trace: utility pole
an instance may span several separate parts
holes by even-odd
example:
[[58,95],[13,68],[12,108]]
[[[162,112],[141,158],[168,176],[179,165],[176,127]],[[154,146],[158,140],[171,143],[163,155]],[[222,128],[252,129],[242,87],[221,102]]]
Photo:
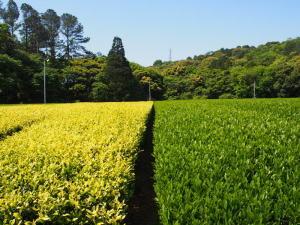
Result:
[[44,91],[43,89],[44,99],[44,104],[48,103],[47,102],[47,98],[46,85],[46,63],[49,61],[48,56],[48,48],[46,48],[44,54],[44,63],[43,78],[43,85],[44,83],[43,87]]
[[47,102],[46,93],[46,59],[44,59],[44,104],[48,103]]
[[256,80],[254,80],[253,89],[253,96],[255,100],[256,97]]
[[150,84],[151,86],[151,81],[149,78],[149,83],[148,87],[149,85],[148,91],[149,101],[153,100],[152,99],[151,92],[151,88]]
[[169,52],[169,62],[172,62],[172,49],[170,49]]

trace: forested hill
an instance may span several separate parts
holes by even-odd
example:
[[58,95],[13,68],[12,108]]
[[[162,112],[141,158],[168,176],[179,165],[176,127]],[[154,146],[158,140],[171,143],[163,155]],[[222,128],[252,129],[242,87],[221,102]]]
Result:
[[165,97],[174,99],[203,98],[248,98],[253,97],[253,93],[254,81],[256,84],[256,96],[261,98],[268,97],[300,97],[300,37],[283,42],[271,42],[257,47],[247,46],[241,46],[231,49],[222,49],[202,55],[190,57],[185,60],[174,62],[164,62],[157,60],[151,68],[164,77]]
[[19,7],[14,0],[9,0],[5,6],[0,1],[0,103],[39,103],[44,101],[44,87],[46,87],[47,102],[104,101],[133,101],[149,99],[149,84],[152,99],[158,100],[171,99],[214,98],[254,98],[254,89],[258,98],[285,97],[300,97],[300,38],[292,39],[281,43],[277,42],[272,42],[256,47],[244,46],[231,49],[224,49],[176,62],[164,62],[157,60],[152,67],[143,67],[126,59],[125,50],[121,38],[117,37],[114,38],[112,47],[107,56],[100,56],[89,51],[84,45],[91,39],[85,36],[83,26],[77,17],[68,13],[58,15],[53,9],[49,9],[44,12],[38,12],[31,5],[24,3]]

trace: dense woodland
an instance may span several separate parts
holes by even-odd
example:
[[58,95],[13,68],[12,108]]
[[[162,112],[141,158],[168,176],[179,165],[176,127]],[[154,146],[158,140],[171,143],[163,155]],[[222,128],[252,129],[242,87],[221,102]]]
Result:
[[164,94],[165,98],[179,98],[183,99],[192,98],[249,98],[253,97],[254,82],[256,85],[256,96],[260,98],[281,97],[300,97],[300,38],[295,39],[290,39],[284,42],[270,42],[257,47],[249,46],[241,46],[231,49],[223,49],[203,55],[195,56],[182,61],[171,63],[164,63],[159,60],[155,62],[153,68],[164,77],[164,84],[166,92]]
[[254,82],[256,86],[256,97],[262,98],[275,97],[300,97],[300,38],[290,39],[284,42],[271,42],[257,47],[249,46],[240,46],[233,49],[221,49],[217,51],[175,62],[165,62],[158,60],[150,67],[143,67],[135,63],[130,63],[126,58],[122,41],[119,37],[114,38],[112,48],[107,56],[92,53],[83,46],[90,40],[84,34],[84,28],[76,16],[66,13],[58,15],[52,8],[43,13],[36,11],[31,5],[23,3],[20,7],[12,0],[8,1],[7,5],[3,5],[0,1],[0,103],[37,103],[43,101],[43,77],[44,61],[46,61],[47,87],[47,102],[102,101],[113,101],[144,100],[148,99],[150,86],[152,98],[157,100],[170,99],[215,98],[249,98],[253,97]]

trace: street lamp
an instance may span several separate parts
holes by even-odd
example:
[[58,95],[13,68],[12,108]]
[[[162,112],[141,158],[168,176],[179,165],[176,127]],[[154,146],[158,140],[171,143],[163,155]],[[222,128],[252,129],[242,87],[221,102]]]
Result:
[[48,59],[44,59],[44,70],[43,77],[44,91],[44,104],[48,103],[47,102],[46,89],[46,62],[50,61]]
[[44,62],[43,77],[43,88],[44,100],[44,104],[48,103],[47,102],[47,98],[46,87],[46,63],[49,61],[48,56],[48,51],[47,48],[44,56]]
[[46,97],[46,60],[44,60],[44,77],[43,75],[44,81],[44,104],[48,103],[47,102]]
[[253,91],[253,97],[255,100],[256,96],[256,81],[254,78]]
[[151,79],[149,79],[149,85],[148,83],[149,88],[148,89],[149,101],[153,100],[152,99],[151,92]]

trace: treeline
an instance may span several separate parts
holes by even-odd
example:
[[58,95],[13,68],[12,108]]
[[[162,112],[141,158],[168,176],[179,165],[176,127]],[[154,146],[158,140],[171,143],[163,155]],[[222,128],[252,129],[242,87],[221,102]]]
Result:
[[49,9],[45,12],[41,13],[36,10],[29,4],[23,3],[19,9],[18,5],[13,0],[9,0],[6,7],[2,7],[0,1],[0,17],[4,23],[8,25],[9,31],[12,38],[18,42],[20,48],[29,53],[41,53],[48,54],[53,63],[55,59],[60,58],[70,59],[75,56],[80,56],[91,53],[81,44],[87,43],[90,39],[88,37],[84,37],[82,24],[78,20],[76,16],[66,13],[60,16],[52,9]]
[[44,60],[50,61],[47,64],[47,79],[47,83],[50,101],[65,101],[69,98],[69,94],[65,91],[63,86],[66,84],[66,77],[62,74],[62,70],[69,65],[70,58],[82,56],[86,57],[92,55],[83,45],[89,41],[89,38],[84,36],[83,27],[76,17],[70,14],[66,13],[60,16],[52,9],[49,9],[45,12],[41,13],[34,9],[31,5],[24,3],[19,7],[13,0],[9,0],[5,7],[0,0],[0,77],[0,103],[7,103],[30,102],[41,102],[43,98],[42,94],[43,86],[43,77],[42,73]]
[[41,14],[28,4],[23,4],[19,7],[13,0],[9,0],[5,7],[0,1],[0,103],[36,103],[43,102],[43,65],[46,60],[46,70],[47,102],[54,102],[147,100],[149,96],[149,86],[152,99],[160,100],[167,99],[216,98],[252,98],[255,84],[256,97],[264,98],[275,97],[300,97],[300,38],[289,40],[281,43],[277,42],[271,42],[257,47],[241,46],[231,49],[221,49],[217,51],[175,62],[164,62],[157,60],[152,67],[143,67],[135,63],[129,63],[125,56],[125,51],[121,38],[115,37],[112,48],[107,56],[97,55],[87,50],[84,45],[90,39],[84,35],[84,28],[76,16],[66,13],[60,16],[51,8]]
[[256,97],[262,98],[285,97],[300,97],[300,38],[288,40],[284,42],[271,42],[257,47],[247,46],[241,46],[231,49],[222,49],[202,55],[186,58],[188,59],[176,62],[163,62],[157,59],[152,68],[164,77],[164,87],[165,89],[164,98],[169,99],[211,98],[252,98],[254,95],[254,86],[255,84]]
[[[296,97],[300,97],[300,37],[282,42],[270,42],[257,47],[249,46],[241,46],[231,49],[222,49],[202,55],[190,57],[185,60],[174,62],[164,62],[160,60],[155,61],[153,66],[149,67],[143,67],[135,63],[129,63],[139,91],[135,99],[147,100],[149,83],[152,97],[157,100],[174,99],[187,99],[208,98],[212,99],[221,98],[253,98],[255,88],[255,97],[259,98]],[[93,100],[105,100],[108,95],[106,87],[98,78],[109,73],[105,70],[107,63],[107,57],[97,58],[93,59],[76,60],[71,62],[79,67],[72,67],[73,72],[77,71],[77,84],[80,84],[83,90],[92,90],[92,92],[84,91],[85,95],[91,94],[84,99]],[[96,77],[96,83],[89,85],[82,83],[85,79],[87,73],[80,68],[91,68],[89,64],[96,61],[97,62],[101,61],[101,65],[98,65],[99,71],[87,77]],[[92,87],[87,89],[83,87]]]
[[[84,44],[88,42],[89,38],[84,36],[84,31],[83,26],[76,17],[70,14],[66,13],[60,16],[52,9],[48,9],[45,13],[41,13],[36,10],[29,4],[22,4],[20,8],[13,0],[9,0],[5,8],[3,7],[0,0],[0,17],[1,21],[0,28],[0,103],[34,103],[43,102],[43,87],[44,89],[43,65],[46,60],[46,78],[47,100],[49,102],[99,101],[114,101],[145,100],[147,99],[149,80],[142,78],[138,79],[134,76],[129,63],[125,56],[125,51],[121,39],[117,37],[114,39],[112,48],[107,57],[96,55],[85,48]],[[153,96],[157,96],[154,91]]]

